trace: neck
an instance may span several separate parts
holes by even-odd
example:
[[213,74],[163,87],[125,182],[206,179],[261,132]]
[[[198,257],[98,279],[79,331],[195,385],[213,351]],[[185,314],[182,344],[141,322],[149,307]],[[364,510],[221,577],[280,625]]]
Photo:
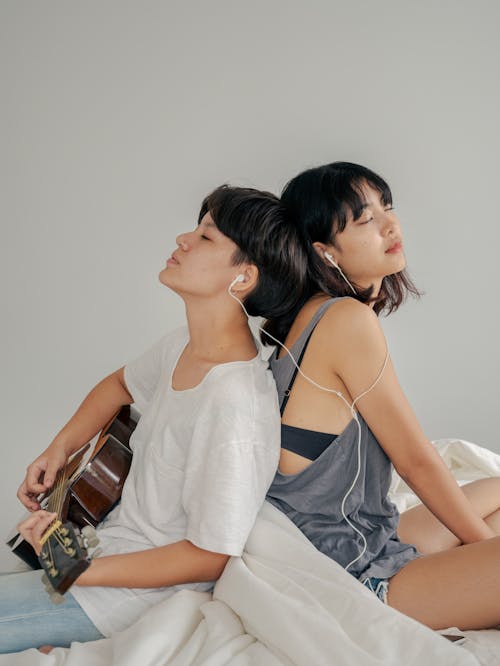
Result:
[[215,303],[211,300],[210,304],[204,299],[186,302],[186,315],[189,333],[189,341],[188,346],[190,355],[201,361],[215,362],[223,362],[234,357],[238,358],[242,353],[247,357],[257,353],[254,339],[248,324],[247,317],[236,302],[228,303],[225,296],[223,302]]
[[[377,278],[366,280],[366,282],[362,281],[357,282],[357,291],[363,291],[371,287],[372,289],[372,293],[371,297],[376,299],[379,295],[382,284],[382,278]],[[374,301],[369,301],[366,305],[372,309],[373,309],[374,305]]]
[[[379,296],[382,284],[382,279],[377,280],[372,281],[373,289],[372,297],[377,298]],[[372,310],[375,304],[375,301],[371,301],[368,305]]]

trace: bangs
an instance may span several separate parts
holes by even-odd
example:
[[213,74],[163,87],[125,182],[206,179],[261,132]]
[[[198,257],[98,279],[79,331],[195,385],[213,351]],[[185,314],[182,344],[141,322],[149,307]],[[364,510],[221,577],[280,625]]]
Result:
[[367,185],[379,192],[383,205],[392,205],[392,193],[387,183],[378,175],[366,168],[358,165],[351,165],[356,168],[345,168],[338,171],[329,183],[329,191],[334,203],[334,209],[332,217],[335,228],[334,233],[342,232],[345,228],[350,215],[355,220],[359,219],[366,203],[363,187]]
[[272,254],[279,251],[271,246],[267,248],[263,247],[273,238],[279,246],[286,234],[281,232],[284,225],[284,213],[282,205],[278,197],[271,193],[254,189],[222,185],[216,189],[203,200],[198,217],[198,226],[204,216],[209,213],[218,230],[237,245],[232,260],[233,264],[238,265],[245,261],[250,261],[260,266],[263,261],[262,257],[266,256],[266,261],[275,261]]
[[255,204],[256,197],[253,191],[247,188],[235,188],[228,185],[222,185],[217,188],[206,197],[202,203],[198,218],[198,226],[206,214],[209,213],[214,223],[221,232],[239,245],[241,236],[241,218],[250,211]]
[[216,221],[220,210],[224,203],[224,200],[228,194],[227,185],[221,186],[205,197],[202,203],[198,217],[198,225],[200,224],[204,216],[209,213],[214,223],[218,226]]
[[245,244],[244,229],[242,229],[241,218],[245,214],[245,210],[248,206],[248,194],[251,190],[245,190],[242,188],[234,188],[225,184],[218,187],[203,200],[198,217],[198,225],[200,224],[204,216],[208,213],[211,217],[218,230],[231,240],[238,246],[232,257],[232,265],[239,265],[248,258],[248,254],[241,249]]

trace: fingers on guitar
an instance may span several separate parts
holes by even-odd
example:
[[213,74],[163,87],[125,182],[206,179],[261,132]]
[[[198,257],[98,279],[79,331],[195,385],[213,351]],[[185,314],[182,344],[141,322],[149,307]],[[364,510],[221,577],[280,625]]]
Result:
[[52,513],[44,510],[40,510],[35,512],[17,526],[18,531],[29,541],[39,540],[42,534],[53,521],[57,515],[56,513]]
[[26,508],[31,511],[35,511],[40,509],[40,505],[37,499],[38,494],[32,493],[28,491],[24,483],[20,487],[17,492],[17,497]]

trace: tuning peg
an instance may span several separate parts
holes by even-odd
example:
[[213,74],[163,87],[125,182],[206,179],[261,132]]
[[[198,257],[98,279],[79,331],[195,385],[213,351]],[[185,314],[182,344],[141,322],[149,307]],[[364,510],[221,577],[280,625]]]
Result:
[[47,580],[43,582],[45,591],[46,591],[49,596],[50,596],[54,593],[54,589],[50,583],[48,579]]
[[55,591],[53,591],[50,595],[51,600],[53,604],[58,605],[64,602],[65,600],[64,596],[59,593]]
[[99,541],[97,537],[95,528],[89,525],[85,525],[81,530],[81,533],[85,540],[85,544],[87,548],[93,548],[98,545]]
[[41,577],[41,581],[43,585],[51,584],[50,583],[46,573],[44,572]]

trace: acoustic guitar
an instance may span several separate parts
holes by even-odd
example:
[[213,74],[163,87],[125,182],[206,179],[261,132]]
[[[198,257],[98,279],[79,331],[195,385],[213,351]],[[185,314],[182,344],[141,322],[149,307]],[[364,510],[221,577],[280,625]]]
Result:
[[[121,408],[102,430],[90,455],[88,444],[73,456],[66,467],[58,472],[53,488],[47,495],[40,498],[41,507],[57,514],[57,518],[42,536],[42,550],[39,558],[29,543],[18,534],[6,542],[13,552],[34,569],[44,568],[45,574],[43,579],[48,591],[62,595],[90,564],[88,549],[97,545],[94,529],[116,505],[120,499],[124,483],[130,467],[132,456],[129,441],[139,419],[139,413],[130,405]],[[59,600],[53,595],[53,601]]]

